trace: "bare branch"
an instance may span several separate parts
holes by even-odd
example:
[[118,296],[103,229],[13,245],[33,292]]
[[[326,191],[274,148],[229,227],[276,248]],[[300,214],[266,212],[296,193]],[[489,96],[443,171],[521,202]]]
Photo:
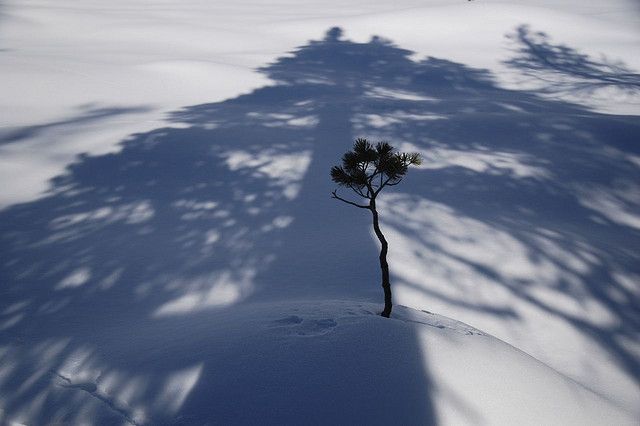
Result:
[[358,191],[357,189],[356,193],[364,198],[369,198],[369,195],[368,190],[366,194],[361,190],[363,189],[358,188]]
[[391,177],[388,177],[383,183],[381,178],[381,183],[379,187],[376,191],[374,195],[377,196],[388,183],[391,179]]
[[364,194],[364,193],[362,190],[362,189],[355,185],[346,185],[357,194],[364,198],[369,198],[369,196]]
[[338,199],[339,200],[343,202],[354,206],[357,207],[365,209],[370,209],[370,207],[366,205],[361,205],[345,199],[337,195],[336,191],[334,190],[332,193],[332,198]]
[[382,172],[377,168],[379,167],[375,166],[373,171],[367,180],[369,184],[373,184],[373,180],[378,174],[382,175]]

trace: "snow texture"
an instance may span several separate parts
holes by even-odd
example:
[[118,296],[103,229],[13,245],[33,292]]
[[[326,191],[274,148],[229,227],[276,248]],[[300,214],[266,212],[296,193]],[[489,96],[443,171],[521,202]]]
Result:
[[[640,134],[640,8],[636,2],[442,0],[265,2],[20,0],[0,2],[0,328],[0,424],[183,425],[226,424],[490,424],[629,425],[640,422]],[[379,317],[382,298],[375,240],[367,212],[332,201],[329,171],[357,136],[389,141],[402,149],[422,153],[425,162],[380,198],[381,225],[390,242],[389,258],[396,305],[391,320]]]

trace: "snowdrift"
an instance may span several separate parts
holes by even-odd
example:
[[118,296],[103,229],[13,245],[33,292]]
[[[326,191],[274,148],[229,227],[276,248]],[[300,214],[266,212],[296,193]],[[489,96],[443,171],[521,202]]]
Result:
[[[397,306],[390,320],[377,316],[378,305],[353,301],[300,301],[296,302],[247,304],[238,308],[222,309],[186,319],[178,325],[161,321],[114,325],[97,350],[70,350],[63,344],[41,345],[3,352],[3,369],[19,370],[14,383],[18,392],[3,402],[10,414],[4,421],[29,424],[186,424],[427,424],[460,425],[496,424],[635,425],[631,415],[526,354],[470,326],[438,315]],[[59,365],[46,365],[56,353]],[[24,390],[33,395],[30,403],[25,400]]]

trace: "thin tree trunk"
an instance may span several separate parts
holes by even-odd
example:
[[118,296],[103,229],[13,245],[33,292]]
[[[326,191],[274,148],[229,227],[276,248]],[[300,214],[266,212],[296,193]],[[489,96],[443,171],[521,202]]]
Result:
[[373,225],[375,233],[381,244],[380,256],[379,257],[382,274],[382,287],[384,291],[384,297],[385,305],[381,315],[388,318],[390,316],[392,308],[392,297],[389,274],[389,267],[387,261],[388,243],[380,229],[379,224],[378,213],[376,209],[375,199],[370,200],[370,207],[373,217]]

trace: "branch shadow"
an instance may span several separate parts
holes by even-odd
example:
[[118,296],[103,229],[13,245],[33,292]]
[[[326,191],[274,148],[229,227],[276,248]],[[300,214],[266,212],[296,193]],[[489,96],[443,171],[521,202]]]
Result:
[[149,111],[149,107],[97,107],[93,105],[85,105],[78,115],[69,118],[31,126],[26,126],[15,128],[5,128],[0,131],[0,147],[24,141],[44,133],[54,131],[61,130],[63,134],[65,128],[69,128],[78,127],[109,118],[132,113],[140,113]]
[[[636,116],[598,114],[578,105],[542,97],[554,90],[593,91],[607,86],[636,94],[640,76],[618,62],[599,62],[568,47],[551,45],[546,35],[532,32],[525,26],[517,29],[522,48],[509,63],[530,76],[550,72],[558,76],[542,89],[527,92],[504,90],[488,82],[489,74],[464,82],[454,70],[465,66],[450,63],[448,81],[462,81],[431,110],[442,117],[415,124],[399,119],[380,126],[379,137],[406,141],[405,148],[421,151],[426,160],[423,170],[414,173],[413,184],[404,187],[403,194],[387,198],[386,225],[393,229],[396,252],[396,278],[407,286],[406,300],[413,298],[422,306],[434,301],[439,310],[450,309],[457,319],[470,321],[527,351],[543,354],[540,359],[635,411],[640,389],[640,361],[632,343],[638,341],[640,326],[640,295],[637,284],[640,273],[640,185],[639,145],[640,121]],[[529,333],[517,334],[517,323],[536,322],[570,338],[545,344],[569,345],[586,354],[576,364],[545,354],[544,337],[536,348]],[[613,359],[614,369],[602,368]],[[421,64],[431,69],[429,58]],[[468,96],[454,96],[457,89]]]
[[548,34],[542,32],[532,31],[528,25],[522,25],[517,28],[515,33],[508,36],[516,45],[514,56],[505,62],[508,66],[515,68],[524,75],[535,79],[542,83],[542,90],[552,93],[559,92],[583,92],[590,94],[600,89],[611,88],[636,95],[640,90],[640,74],[630,69],[621,61],[613,61],[603,56],[599,61],[570,47],[562,44],[554,44]]

